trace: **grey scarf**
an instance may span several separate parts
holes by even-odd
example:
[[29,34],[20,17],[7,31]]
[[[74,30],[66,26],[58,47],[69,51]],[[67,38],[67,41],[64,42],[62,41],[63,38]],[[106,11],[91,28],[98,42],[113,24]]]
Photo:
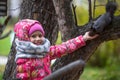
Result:
[[16,59],[15,60],[19,58],[42,58],[49,52],[50,44],[49,40],[45,38],[43,44],[39,45],[36,45],[31,42],[27,41],[21,41],[17,39],[15,41],[17,46],[16,49],[17,50]]

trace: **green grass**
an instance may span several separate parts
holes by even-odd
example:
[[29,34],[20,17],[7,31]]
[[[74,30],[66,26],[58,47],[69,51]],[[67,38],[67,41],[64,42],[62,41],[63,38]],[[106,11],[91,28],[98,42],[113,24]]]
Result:
[[88,68],[85,68],[83,74],[81,76],[80,80],[99,80],[98,77],[99,79],[100,75],[105,73],[105,70],[103,69],[98,68],[94,68],[94,69],[90,67],[86,67]]
[[5,66],[4,65],[0,65],[0,80],[2,80],[2,78]]
[[2,80],[2,78],[3,74],[1,72],[0,74],[0,80]]
[[11,37],[6,37],[8,38],[1,39],[0,42],[0,55],[5,56],[7,56],[9,52],[11,47],[10,38]]
[[[110,67],[108,68],[107,66],[106,68],[96,68],[96,67],[85,67],[83,74],[81,75],[80,80],[120,80],[119,76],[120,76],[120,69],[118,69],[120,67],[116,65],[116,68],[115,69],[114,68],[110,69]],[[109,70],[110,69],[110,70]],[[116,70],[117,69],[117,70]]]

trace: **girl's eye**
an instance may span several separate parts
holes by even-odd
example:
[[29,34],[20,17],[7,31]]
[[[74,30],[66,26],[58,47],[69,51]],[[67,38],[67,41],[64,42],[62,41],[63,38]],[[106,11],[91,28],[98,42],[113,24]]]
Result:
[[42,37],[42,35],[39,35],[39,37]]
[[37,36],[33,35],[31,36],[34,38]]

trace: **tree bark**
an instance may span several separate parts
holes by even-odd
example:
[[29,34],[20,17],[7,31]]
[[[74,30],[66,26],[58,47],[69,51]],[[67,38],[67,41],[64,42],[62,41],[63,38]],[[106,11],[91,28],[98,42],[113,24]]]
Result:
[[[80,27],[75,26],[71,9],[70,4],[71,4],[71,0],[49,0],[51,1],[45,0],[23,0],[21,7],[20,19],[28,18],[32,19],[36,19],[39,20],[44,27],[46,33],[45,36],[46,37],[50,40],[52,45],[54,45],[56,41],[58,33],[58,28],[61,33],[62,37],[62,41],[66,41],[66,40],[70,39],[79,35],[83,35],[85,32],[89,30],[92,25],[92,22],[90,22]],[[107,27],[112,27],[112,28],[101,33],[101,35],[97,38],[91,41],[86,42],[86,46],[85,46],[81,48],[69,55],[64,56],[61,58],[56,60],[56,61],[52,67],[52,70],[53,72],[62,67],[70,63],[79,59],[81,59],[85,61],[86,63],[90,58],[91,56],[100,44],[104,42],[104,41],[115,40],[120,38],[120,16],[118,16],[114,18],[112,24]],[[15,65],[14,58],[16,53],[15,48],[15,43],[12,44],[11,50],[8,57],[8,61],[6,65],[5,71],[3,77],[4,80],[11,80],[13,77],[14,79],[15,71]],[[58,80],[78,80],[83,71],[82,70],[81,68],[76,69],[78,70],[74,69],[71,74],[67,74],[59,78],[56,79]]]

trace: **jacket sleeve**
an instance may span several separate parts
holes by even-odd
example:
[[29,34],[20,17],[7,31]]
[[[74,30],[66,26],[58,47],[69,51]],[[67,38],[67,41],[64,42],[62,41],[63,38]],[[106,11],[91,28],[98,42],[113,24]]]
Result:
[[86,44],[82,36],[77,36],[79,37],[74,38],[62,43],[63,44],[51,46],[50,49],[50,54],[49,52],[51,59],[53,59],[58,58],[69,53],[71,53],[78,49],[79,48],[86,45]]

